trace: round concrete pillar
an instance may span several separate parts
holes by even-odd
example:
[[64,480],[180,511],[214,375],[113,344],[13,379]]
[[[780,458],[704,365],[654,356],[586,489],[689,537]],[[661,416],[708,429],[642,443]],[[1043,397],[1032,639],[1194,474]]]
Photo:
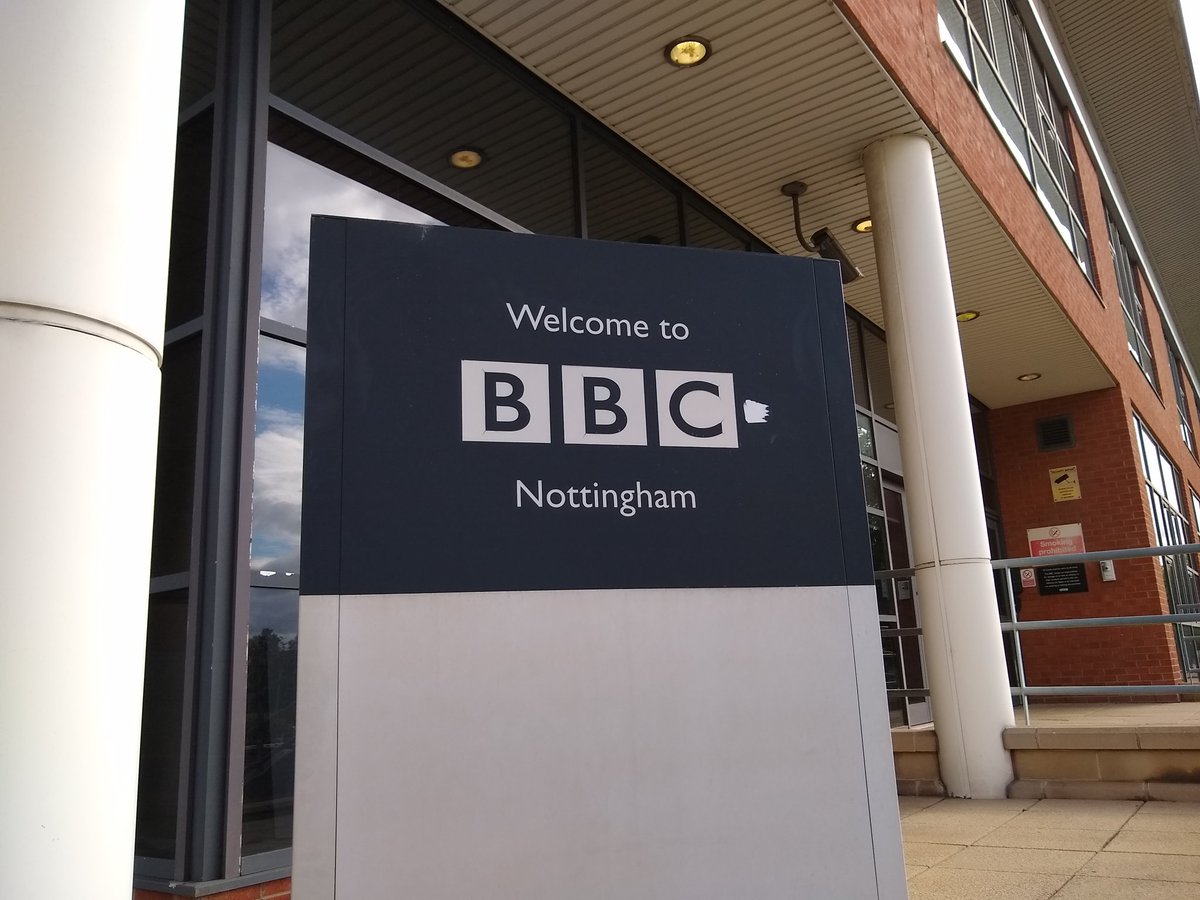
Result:
[[899,431],[919,603],[942,778],[951,796],[1002,798],[1012,778],[1011,760],[1001,741],[1004,728],[1014,723],[999,623],[965,377],[930,144],[919,136],[896,136],[872,144],[865,152],[866,177]]
[[88,897],[129,899],[131,885],[159,382],[178,94],[183,3],[158,0],[16,0],[5,5],[0,38],[0,106],[4,111],[0,180],[0,590],[0,845],[0,897]]

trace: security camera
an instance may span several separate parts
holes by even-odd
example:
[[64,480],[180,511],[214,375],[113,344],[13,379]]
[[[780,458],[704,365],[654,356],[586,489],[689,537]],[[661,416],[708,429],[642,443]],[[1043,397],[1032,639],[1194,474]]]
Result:
[[836,261],[840,264],[842,284],[847,284],[861,277],[862,273],[849,257],[847,253],[828,228],[822,228],[813,234],[811,241],[821,257]]

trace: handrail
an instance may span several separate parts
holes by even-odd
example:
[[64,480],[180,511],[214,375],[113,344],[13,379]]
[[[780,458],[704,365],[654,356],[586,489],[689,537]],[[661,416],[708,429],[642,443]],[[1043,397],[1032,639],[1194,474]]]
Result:
[[1192,544],[1118,550],[1093,551],[1075,554],[1065,554],[1053,556],[1029,557],[994,560],[990,562],[993,570],[1055,565],[1160,556],[1176,556],[1192,554],[1200,554],[1200,542]]
[[[1017,685],[1010,690],[1014,697],[1020,697],[1027,725],[1031,724],[1029,698],[1043,696],[1135,696],[1168,694],[1189,695],[1200,694],[1200,684],[1088,685],[1031,686],[1026,683],[1020,636],[1022,632],[1146,625],[1200,626],[1200,612],[1151,615],[1080,617],[1026,621],[1018,620],[1012,576],[1003,579],[1010,621],[1000,623],[1001,631],[1012,634]],[[1129,559],[1165,557],[1200,556],[1200,543],[1143,548],[1106,550],[1038,557],[1017,557],[990,561],[991,568],[995,571]],[[874,575],[876,581],[914,577],[927,565],[908,568],[876,571]],[[921,636],[921,628],[881,628],[881,637]],[[888,689],[889,696],[902,697],[928,696],[928,690]]]

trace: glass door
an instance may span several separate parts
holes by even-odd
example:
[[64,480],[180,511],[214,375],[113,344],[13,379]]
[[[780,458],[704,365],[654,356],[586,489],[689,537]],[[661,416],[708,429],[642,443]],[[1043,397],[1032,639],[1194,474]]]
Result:
[[[889,691],[889,707],[893,726],[911,726],[932,722],[923,653],[923,644],[915,584],[910,575],[876,580],[882,638],[886,686]],[[883,530],[883,535],[872,534],[877,561],[877,570],[903,570],[911,567],[911,558],[905,514],[903,488],[897,481],[889,479],[885,473],[881,487],[883,516],[871,516],[873,531]]]

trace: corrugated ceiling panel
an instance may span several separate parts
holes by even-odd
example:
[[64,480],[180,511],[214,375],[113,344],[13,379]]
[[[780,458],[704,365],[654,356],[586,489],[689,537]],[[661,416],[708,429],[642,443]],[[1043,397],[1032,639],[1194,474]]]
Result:
[[[851,232],[850,223],[868,212],[861,156],[864,146],[888,134],[925,132],[913,111],[829,2],[822,0],[757,0],[743,4],[719,0],[604,0],[545,2],[522,0],[442,0],[483,33],[783,253],[801,253],[793,231],[789,201],[778,192],[782,183],[799,178],[810,185],[801,205],[806,231],[829,225],[866,276],[846,288],[848,302],[880,325],[882,318],[871,238]],[[960,307],[980,310],[982,318],[960,328],[971,390],[985,405],[1000,406],[1106,387],[1112,381],[959,172],[939,149],[935,151],[956,298]],[[695,32],[714,40],[713,59],[694,70],[677,70],[664,63],[661,51],[670,38]],[[1015,382],[1016,374],[1041,370],[1043,379],[1027,384]],[[619,229],[623,211],[607,209],[606,227]]]

